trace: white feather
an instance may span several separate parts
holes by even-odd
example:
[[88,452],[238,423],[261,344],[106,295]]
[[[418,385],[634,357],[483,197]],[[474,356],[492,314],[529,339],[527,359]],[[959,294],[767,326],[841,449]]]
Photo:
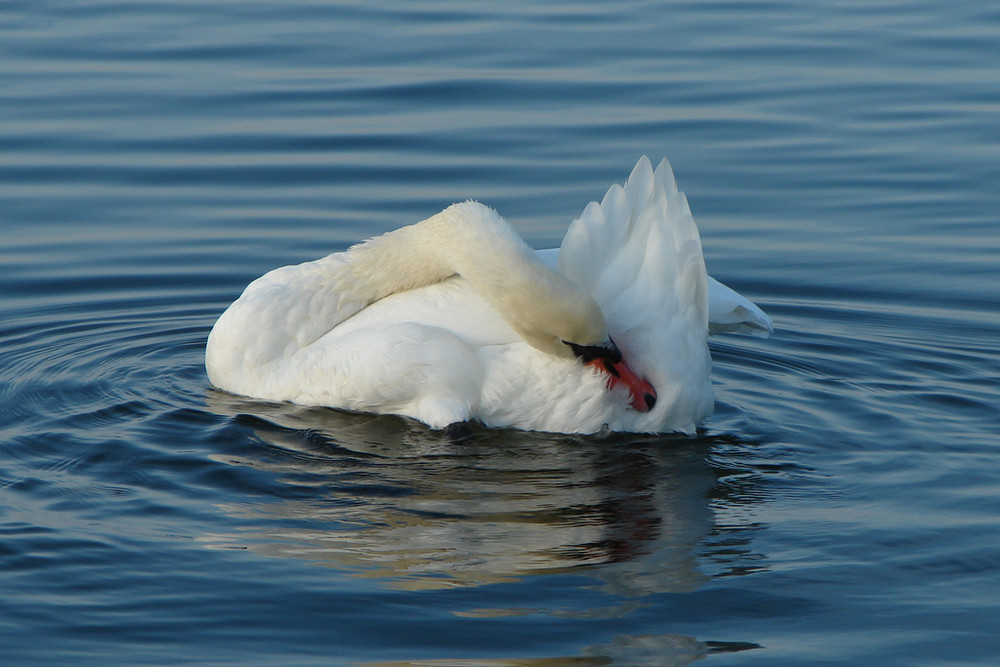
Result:
[[[683,194],[678,192],[668,162],[662,161],[655,171],[644,156],[623,186],[612,186],[600,204],[591,203],[569,228],[560,249],[532,253],[496,213],[470,201],[420,223],[313,262],[277,269],[254,281],[220,318],[207,340],[206,366],[211,382],[222,389],[258,398],[410,416],[437,429],[464,420],[533,430],[588,433],[605,429],[640,432],[693,431],[711,412],[713,403],[707,335],[718,314],[720,326],[770,330],[770,320],[751,303],[706,275],[698,232]],[[638,374],[651,382],[659,397],[649,412],[635,412],[622,390],[608,390],[605,377],[569,355],[561,341],[567,331],[584,338],[599,335],[612,337]],[[595,315],[587,302],[600,305]]]

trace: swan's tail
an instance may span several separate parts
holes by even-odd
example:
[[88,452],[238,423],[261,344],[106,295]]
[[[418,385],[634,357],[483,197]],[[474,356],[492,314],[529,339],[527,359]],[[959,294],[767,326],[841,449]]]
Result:
[[741,333],[759,337],[767,337],[773,330],[773,320],[757,306],[746,298],[710,276],[708,280],[709,300],[709,334],[730,333]]

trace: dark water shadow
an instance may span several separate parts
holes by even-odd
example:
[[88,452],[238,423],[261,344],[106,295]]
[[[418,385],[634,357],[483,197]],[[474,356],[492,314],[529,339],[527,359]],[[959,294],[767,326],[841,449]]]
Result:
[[[720,446],[720,436],[685,437],[625,435],[586,437],[479,428],[457,441],[407,419],[249,401],[213,390],[206,398],[208,409],[232,420],[248,432],[253,445],[235,456],[220,452],[219,459],[271,472],[297,490],[263,502],[226,508],[246,529],[231,537],[266,555],[310,560],[378,580],[385,587],[413,590],[462,587],[517,581],[536,574],[582,574],[600,580],[603,590],[631,601],[658,593],[695,591],[709,579],[699,566],[708,536],[728,550],[730,544],[719,536],[710,504],[719,500],[720,476],[731,474],[710,453]],[[746,485],[746,469],[737,471]]]
[[576,656],[538,658],[435,660],[401,661],[366,663],[367,667],[599,667],[607,665],[654,665],[658,667],[682,667],[696,662],[713,654],[732,653],[761,648],[759,644],[744,642],[702,642],[688,636],[672,633],[657,635],[623,635],[608,643],[589,646]]

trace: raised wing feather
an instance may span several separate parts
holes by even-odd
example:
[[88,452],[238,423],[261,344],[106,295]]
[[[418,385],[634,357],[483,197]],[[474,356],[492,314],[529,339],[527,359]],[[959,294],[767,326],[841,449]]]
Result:
[[665,316],[665,311],[684,318],[689,326],[707,330],[708,321],[707,282],[699,235],[685,197],[677,189],[669,163],[664,159],[654,171],[649,160],[644,156],[637,163],[624,187],[616,185],[610,188],[600,204],[593,201],[570,227],[563,241],[559,256],[559,268],[568,277],[593,295],[604,310],[606,317],[618,327],[630,328],[649,321],[651,310]]

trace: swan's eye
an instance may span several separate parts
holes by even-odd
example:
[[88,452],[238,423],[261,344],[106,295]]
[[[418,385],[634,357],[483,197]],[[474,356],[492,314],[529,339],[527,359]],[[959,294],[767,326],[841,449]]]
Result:
[[567,341],[563,341],[584,364],[588,364],[602,358],[606,355],[606,350],[598,346],[586,346],[580,345]]
[[617,346],[609,339],[608,344],[584,346],[567,341],[561,341],[570,347],[575,355],[585,364],[588,364],[598,360],[608,361],[612,364],[620,363],[622,359],[621,353]]

